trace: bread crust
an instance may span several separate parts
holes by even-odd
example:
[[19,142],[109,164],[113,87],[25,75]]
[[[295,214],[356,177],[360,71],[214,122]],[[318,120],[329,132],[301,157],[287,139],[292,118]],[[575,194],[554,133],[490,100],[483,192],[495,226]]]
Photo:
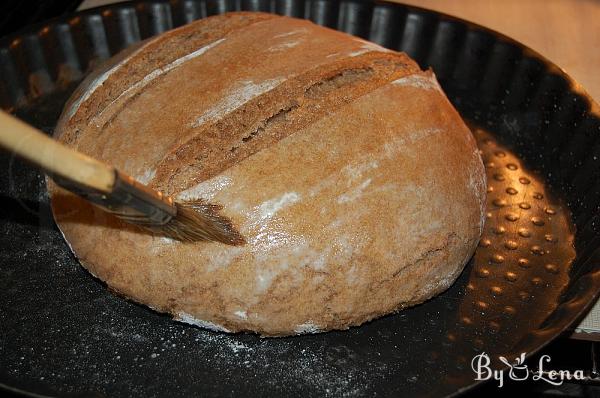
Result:
[[131,175],[182,200],[200,197],[225,206],[223,212],[237,225],[249,243],[240,247],[201,243],[191,244],[155,237],[124,224],[49,183],[56,222],[82,264],[115,291],[183,321],[227,332],[251,331],[268,337],[343,329],[427,300],[451,286],[473,253],[482,231],[486,189],[483,165],[471,133],[439,87],[431,70],[423,72],[404,54],[388,51],[371,43],[301,20],[258,13],[233,13],[204,19],[149,40],[108,64],[84,82],[66,106],[55,135],[60,141],[111,164]]

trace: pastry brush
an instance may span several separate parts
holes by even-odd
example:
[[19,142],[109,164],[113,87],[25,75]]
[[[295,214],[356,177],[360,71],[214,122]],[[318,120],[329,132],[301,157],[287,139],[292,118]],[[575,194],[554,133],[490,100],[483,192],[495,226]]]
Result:
[[111,166],[71,149],[49,137],[40,131],[5,112],[0,111],[0,145],[41,168],[60,186],[96,205],[128,223],[137,225],[156,234],[187,242],[204,241],[214,241],[232,245],[244,244],[244,240],[228,218],[218,214],[221,207],[201,200],[185,202],[176,202],[171,198],[142,184]]

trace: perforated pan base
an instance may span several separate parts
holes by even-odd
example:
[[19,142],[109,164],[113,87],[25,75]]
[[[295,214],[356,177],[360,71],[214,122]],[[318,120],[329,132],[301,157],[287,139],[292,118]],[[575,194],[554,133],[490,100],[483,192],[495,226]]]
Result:
[[443,396],[462,391],[475,383],[470,358],[483,351],[513,357],[521,352],[534,353],[573,323],[594,300],[599,289],[600,164],[599,118],[593,102],[565,75],[542,57],[502,36],[463,21],[411,7],[364,1],[159,1],[107,7],[32,29],[0,44],[0,104],[37,126],[52,131],[64,102],[85,70],[127,45],[192,19],[239,8],[270,11],[308,17],[319,23],[365,37],[392,48],[406,51],[424,67],[432,65],[451,101],[471,125],[485,161],[489,184],[487,220],[481,246],[456,283],[444,294],[418,306],[350,330],[290,338],[261,339],[253,335],[225,335],[181,324],[112,294],[78,265],[51,219],[41,175],[10,156],[0,155],[0,334],[0,383],[28,391],[50,395],[167,397],[186,396]]

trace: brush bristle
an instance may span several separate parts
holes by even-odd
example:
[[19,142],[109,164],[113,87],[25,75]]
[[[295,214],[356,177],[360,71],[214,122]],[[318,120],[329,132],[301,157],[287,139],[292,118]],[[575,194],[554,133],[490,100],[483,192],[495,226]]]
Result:
[[221,206],[208,203],[202,200],[195,200],[197,201],[175,202],[177,213],[168,223],[162,226],[152,228],[156,232],[174,239],[186,242],[211,241],[232,245],[240,245],[245,243],[243,236],[236,230],[231,221],[226,217],[219,214]]

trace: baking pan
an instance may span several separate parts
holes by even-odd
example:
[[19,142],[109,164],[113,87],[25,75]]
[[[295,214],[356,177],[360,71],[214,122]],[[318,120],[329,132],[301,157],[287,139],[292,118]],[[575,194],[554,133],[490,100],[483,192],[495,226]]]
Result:
[[476,353],[513,358],[522,352],[531,355],[578,321],[595,300],[600,289],[600,115],[598,107],[582,89],[558,67],[523,45],[478,25],[427,10],[384,2],[311,0],[171,1],[124,3],[91,10],[29,28],[0,42],[0,105],[50,134],[64,103],[80,79],[102,60],[138,41],[201,17],[240,9],[265,11],[306,18],[408,53],[424,67],[432,67],[452,102],[471,126],[483,155],[489,182],[487,219],[483,239],[474,256],[452,289],[426,303],[349,330],[289,338],[261,339],[251,334],[225,335],[182,324],[112,294],[78,264],[52,221],[42,175],[5,152],[0,156],[0,332],[0,383],[6,388],[50,396],[141,396],[145,397],[210,396],[446,396],[464,391],[476,384],[470,362]]

